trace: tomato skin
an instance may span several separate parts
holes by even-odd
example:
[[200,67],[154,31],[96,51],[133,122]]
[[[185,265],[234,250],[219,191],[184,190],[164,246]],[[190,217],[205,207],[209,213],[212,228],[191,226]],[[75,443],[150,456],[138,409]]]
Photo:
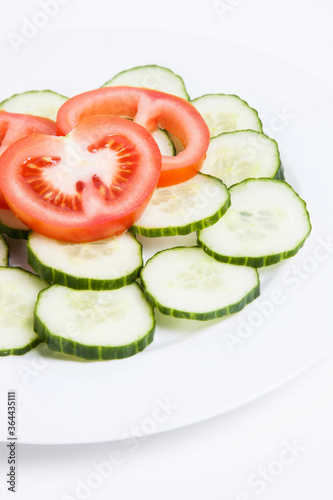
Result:
[[[12,144],[21,138],[36,132],[47,134],[56,135],[57,131],[56,123],[46,118],[30,115],[6,112],[5,110],[0,110],[0,155]],[[1,192],[0,193],[0,209],[9,209],[9,208]]]
[[163,169],[161,169],[161,173],[158,182],[158,187],[167,187],[171,185],[175,185],[184,182],[189,179],[195,176],[201,169],[206,156],[206,154],[196,162],[188,166],[175,169],[173,165],[170,167],[167,161],[168,157],[162,156],[162,158],[166,158]]
[[[82,121],[67,137],[57,137],[40,134],[33,134],[16,142],[7,149],[0,158],[0,187],[10,208],[19,219],[32,229],[51,238],[73,242],[83,242],[94,241],[122,233],[137,221],[149,201],[157,184],[161,167],[161,156],[158,146],[151,136],[143,127],[119,117],[99,116]],[[58,181],[64,184],[63,194],[68,191],[68,179],[74,176],[73,185],[84,184],[84,189],[79,191],[82,196],[82,208],[76,210],[54,202],[54,183],[50,182],[46,189],[42,188],[41,192],[32,187],[36,176],[29,177],[29,168],[35,157],[64,159],[64,164],[67,168],[66,155],[83,151],[88,162],[80,161]],[[107,136],[111,138],[120,136],[133,145],[132,159],[137,158],[130,167],[125,163],[129,156],[119,148],[112,153],[117,160],[104,161],[102,169],[100,156],[87,175],[84,170],[84,164],[90,170],[94,152],[89,152],[89,145]],[[123,178],[117,188],[115,198],[111,200],[100,195],[92,179],[104,169],[104,176],[111,172],[111,187],[115,185],[115,180],[129,172],[128,178]],[[53,167],[52,165],[38,171],[37,183],[44,182]],[[36,169],[37,161],[32,166]]]
[[209,144],[209,130],[202,117],[192,104],[176,96],[157,91],[133,87],[105,87],[78,95],[65,102],[59,109],[57,119],[57,129],[59,134],[65,135],[78,123],[89,116],[108,115],[121,115],[131,118],[151,132],[160,127],[170,132],[180,139],[184,146],[184,150],[174,157],[162,156],[162,166],[161,175],[157,187],[162,187],[177,184],[191,178],[201,169]]
[[17,218],[24,222],[28,227],[37,232],[53,239],[75,243],[79,243],[95,241],[108,238],[112,236],[118,235],[124,232],[132,226],[141,216],[151,198],[151,194],[143,204],[130,214],[126,215],[114,221],[107,221],[98,225],[84,226],[80,228],[66,228],[58,227],[43,221],[34,218],[28,215],[20,209],[14,204],[8,201],[8,204]]

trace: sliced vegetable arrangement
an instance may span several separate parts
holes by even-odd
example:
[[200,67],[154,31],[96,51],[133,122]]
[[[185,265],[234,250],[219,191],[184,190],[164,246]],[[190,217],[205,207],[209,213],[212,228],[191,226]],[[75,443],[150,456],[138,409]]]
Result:
[[[0,103],[0,231],[12,238],[27,238],[28,262],[40,277],[17,268],[8,268],[8,246],[4,238],[0,238],[0,309],[0,355],[22,354],[44,341],[51,350],[90,360],[120,359],[138,353],[153,341],[155,328],[154,307],[163,314],[185,319],[205,321],[238,312],[259,295],[260,286],[257,268],[270,265],[292,256],[301,248],[312,229],[305,203],[284,179],[278,147],[275,141],[262,133],[262,125],[257,112],[236,95],[208,94],[190,101],[182,78],[167,68],[151,65],[132,68],[116,75],[101,88],[68,98],[51,91],[34,91],[15,95]],[[190,234],[197,231],[197,246],[168,248],[157,253],[144,264],[142,250],[149,238]],[[143,236],[141,245],[134,234]]]

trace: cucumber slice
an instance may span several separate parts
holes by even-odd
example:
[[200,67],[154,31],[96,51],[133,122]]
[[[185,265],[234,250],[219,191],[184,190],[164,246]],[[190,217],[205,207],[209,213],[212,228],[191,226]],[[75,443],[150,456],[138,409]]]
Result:
[[97,290],[109,290],[119,288],[133,282],[138,277],[143,264],[142,257],[142,246],[131,233],[127,232],[117,236],[98,241],[87,243],[70,243],[51,239],[32,231],[28,240],[28,262],[35,271],[45,280],[67,286],[74,289]]
[[74,355],[83,358],[93,360],[119,359],[131,356],[141,351],[152,342],[155,328],[155,321],[152,308],[146,300],[141,288],[136,282],[130,285],[114,291],[79,291],[56,285],[52,286],[39,294],[35,312],[35,329],[41,339],[46,342],[51,350]]
[[132,232],[149,237],[171,236],[178,235],[185,235],[215,223],[226,211],[230,205],[230,196],[226,187],[220,180],[211,176],[199,173],[191,179],[177,185],[166,187],[156,189],[149,204],[141,217],[131,229]]
[[249,106],[247,102],[235,95],[223,94],[207,94],[193,100],[192,103],[203,117],[210,131],[211,138],[222,133],[248,129],[262,132],[262,124],[257,111]]
[[13,95],[7,99],[0,103],[0,109],[10,112],[35,115],[51,119],[51,120],[56,121],[57,116],[57,112],[60,107],[68,98],[50,90],[44,90],[40,91],[29,91]]
[[0,237],[0,266],[8,266],[9,256],[9,248],[5,240],[1,234]]
[[159,129],[152,133],[152,135],[159,147],[161,154],[167,156],[174,156],[176,151],[173,143],[170,138],[170,137],[166,131],[161,129]]
[[208,320],[237,312],[259,295],[259,277],[256,269],[220,263],[206,254],[199,247],[179,247],[159,252],[148,261],[140,273],[146,295],[150,303],[159,309],[163,314],[181,318],[200,320]]
[[0,356],[15,355],[21,355],[30,350],[40,343],[40,339],[33,329],[34,309],[38,293],[43,289],[50,285],[42,281],[39,277],[20,268],[12,268],[0,267]]
[[260,179],[249,179],[230,187],[231,201],[231,207],[224,217],[213,226],[202,230],[198,235],[198,244],[210,255],[222,262],[258,267],[268,266],[295,255],[304,243],[311,230],[311,225],[305,203],[287,183],[277,180],[264,178]]
[[11,210],[5,209],[0,209],[0,232],[1,232],[14,239],[27,239],[30,229],[17,218]]
[[240,182],[248,178],[269,177],[274,178],[278,173],[281,165],[279,152],[277,142],[265,135],[255,131],[249,130],[224,133],[211,139],[206,158],[201,171],[219,178],[225,183],[227,187]]
[[148,65],[146,66],[139,66],[120,72],[110,80],[103,85],[103,87],[116,86],[126,86],[141,87],[160,91],[175,95],[189,101],[189,96],[186,90],[183,79],[172,71],[170,69],[156,65]]

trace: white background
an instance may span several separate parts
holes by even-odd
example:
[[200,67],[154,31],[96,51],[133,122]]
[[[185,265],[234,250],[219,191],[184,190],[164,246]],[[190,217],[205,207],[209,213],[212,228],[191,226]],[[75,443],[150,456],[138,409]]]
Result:
[[[150,437],[133,447],[119,443],[70,446],[35,446],[21,445],[19,449],[18,486],[16,494],[6,494],[3,482],[3,472],[5,468],[4,449],[0,458],[0,497],[27,500],[83,498],[126,500],[132,498],[151,500],[155,499],[230,500],[245,500],[261,498],[265,500],[333,498],[333,357],[332,353],[292,382],[258,401],[226,415],[186,428]],[[87,37],[91,26],[107,26],[109,30],[116,23],[124,25],[124,36],[131,36],[131,27],[160,28],[185,32],[214,36],[277,56],[312,74],[329,85],[333,83],[332,66],[333,38],[332,29],[333,5],[330,0],[311,1],[307,0],[224,0],[218,6],[209,0],[171,0],[160,2],[156,0],[90,1],[69,0],[32,43],[42,43],[43,31],[87,26]],[[19,32],[23,16],[30,17],[39,9],[37,1],[16,0],[10,3],[0,2],[2,50],[9,51],[7,33]],[[115,465],[113,473],[101,481],[97,488],[76,490],[80,481],[95,486],[94,475],[102,462],[109,461],[111,453],[118,450],[122,455],[121,463]],[[290,463],[280,466],[286,443],[297,443],[300,451],[288,455]],[[248,483],[253,474],[259,474],[260,468],[268,470],[268,478],[255,487]],[[96,422],[103,418],[96,408]],[[6,78],[6,68],[2,68],[2,78]],[[216,53],[217,65],[222,55]]]

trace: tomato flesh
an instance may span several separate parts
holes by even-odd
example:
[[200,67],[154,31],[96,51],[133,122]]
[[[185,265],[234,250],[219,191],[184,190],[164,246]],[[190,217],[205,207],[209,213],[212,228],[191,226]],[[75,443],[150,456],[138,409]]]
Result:
[[[43,117],[6,112],[7,111],[0,110],[0,155],[12,144],[21,138],[36,132],[47,134],[56,135],[57,131],[55,122]],[[1,192],[0,193],[0,209],[9,209],[9,208]]]
[[51,204],[71,210],[81,210],[82,208],[81,194],[85,185],[80,181],[77,182],[77,194],[73,195],[63,194],[60,189],[54,189],[51,183],[43,178],[43,171],[47,168],[56,166],[61,161],[61,157],[35,157],[24,161],[21,168],[21,174],[26,180],[32,190],[41,198]]
[[101,116],[90,118],[80,123],[65,137],[58,137],[36,134],[21,139],[7,149],[0,158],[0,187],[10,208],[28,227],[49,237],[66,241],[77,242],[93,241],[121,233],[130,227],[140,217],[156,186],[161,171],[161,156],[157,145],[149,133],[141,126],[128,120],[112,116]]
[[162,169],[158,184],[159,187],[167,186],[180,183],[192,177],[201,169],[209,143],[209,132],[208,127],[199,113],[189,102],[172,95],[157,91],[133,87],[106,87],[78,95],[65,102],[58,111],[57,122],[58,133],[64,135],[80,122],[88,117],[102,115],[121,115],[132,119],[152,133],[158,128],[165,129],[180,139],[185,149],[176,156],[162,156]]

